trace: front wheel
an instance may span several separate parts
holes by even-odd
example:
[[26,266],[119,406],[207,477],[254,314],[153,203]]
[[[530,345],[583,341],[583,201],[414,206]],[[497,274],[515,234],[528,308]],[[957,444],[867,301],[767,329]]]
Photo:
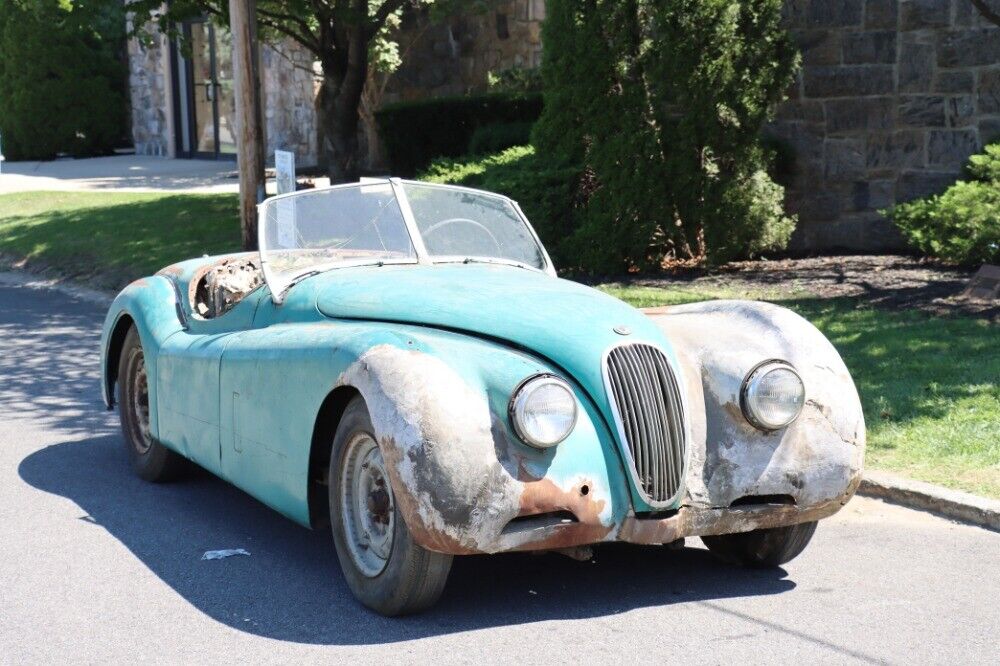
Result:
[[148,378],[143,350],[136,328],[132,326],[125,337],[118,368],[119,406],[121,425],[127,451],[134,470],[139,477],[152,482],[164,482],[173,480],[183,475],[187,468],[187,462],[183,457],[167,448],[153,438],[150,429],[150,410]]
[[789,526],[756,530],[744,533],[701,537],[708,549],[719,558],[732,563],[754,568],[765,568],[776,567],[791,561],[803,551],[810,541],[817,527],[817,522],[813,521]]
[[363,399],[359,396],[351,401],[345,410],[334,437],[329,474],[329,506],[334,543],[344,575],[353,594],[366,606],[384,615],[391,616],[417,612],[432,606],[442,594],[451,567],[452,556],[429,551],[415,543],[397,507],[385,462],[375,438],[369,415]]

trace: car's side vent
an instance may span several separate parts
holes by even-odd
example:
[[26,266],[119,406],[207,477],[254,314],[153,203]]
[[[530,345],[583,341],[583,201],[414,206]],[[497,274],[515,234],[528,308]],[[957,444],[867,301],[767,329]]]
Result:
[[668,506],[680,491],[683,483],[687,449],[685,419],[680,391],[675,375],[664,353],[656,347],[648,344],[625,344],[613,348],[608,354],[604,370],[608,393],[615,414],[618,433],[630,458],[634,482],[645,500],[655,507]]

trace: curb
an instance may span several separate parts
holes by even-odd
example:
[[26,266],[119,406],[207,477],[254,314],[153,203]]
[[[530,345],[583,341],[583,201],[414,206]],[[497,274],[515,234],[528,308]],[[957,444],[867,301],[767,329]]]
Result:
[[65,280],[49,278],[24,270],[6,270],[0,269],[0,285],[21,287],[33,289],[50,289],[105,308],[109,307],[115,297],[115,293],[78,284],[72,284]]
[[882,472],[866,470],[857,494],[881,499],[910,508],[929,512],[945,517],[1000,532],[1000,500],[994,500]]

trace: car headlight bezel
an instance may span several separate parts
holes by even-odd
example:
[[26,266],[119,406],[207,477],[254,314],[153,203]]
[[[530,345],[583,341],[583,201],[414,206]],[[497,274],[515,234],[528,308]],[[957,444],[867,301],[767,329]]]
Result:
[[[525,443],[535,448],[542,449],[552,448],[566,439],[573,431],[577,423],[579,411],[575,394],[568,382],[555,375],[545,373],[534,375],[521,382],[512,394],[508,408],[510,420],[517,436]],[[527,411],[533,396],[538,396],[538,391],[552,388],[557,387],[566,392],[573,410],[568,421],[568,426],[556,437],[544,437],[530,426],[527,420]]]
[[[794,366],[787,361],[776,359],[771,359],[758,364],[748,372],[743,381],[740,392],[741,409],[748,422],[756,428],[765,432],[773,432],[787,427],[796,421],[801,414],[805,401],[805,386],[801,376]],[[765,378],[775,372],[788,372],[798,381],[798,390],[797,405],[794,412],[790,417],[780,421],[768,418],[758,406],[760,388]]]

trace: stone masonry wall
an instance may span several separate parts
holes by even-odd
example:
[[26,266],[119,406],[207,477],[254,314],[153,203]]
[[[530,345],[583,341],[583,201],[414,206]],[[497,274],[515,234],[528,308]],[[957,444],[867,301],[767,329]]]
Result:
[[262,91],[262,105],[264,110],[265,138],[265,155],[267,163],[272,163],[275,149],[290,150],[296,154],[296,167],[316,165],[317,156],[315,98],[318,84],[311,52],[289,39],[274,46],[261,45],[260,52]]
[[792,246],[799,250],[843,248],[865,250],[895,249],[902,246],[901,238],[878,210],[894,204],[941,191],[957,178],[968,156],[1000,136],[1000,30],[981,17],[968,0],[788,0],[785,9],[786,21],[802,51],[802,68],[789,100],[780,107],[777,121],[769,130],[779,145],[784,143],[794,155],[787,207],[801,219]]
[[480,92],[486,88],[488,73],[515,67],[535,68],[541,63],[541,22],[545,16],[545,0],[515,0],[499,4],[488,12],[456,15],[432,24],[425,14],[410,15],[404,21],[400,42],[403,64],[390,80],[383,99],[383,103]]
[[132,133],[136,154],[143,155],[167,156],[171,154],[170,128],[168,123],[169,103],[168,91],[169,81],[167,65],[167,39],[159,34],[150,47],[144,47],[137,39],[129,39],[128,47],[130,99],[132,122]]

